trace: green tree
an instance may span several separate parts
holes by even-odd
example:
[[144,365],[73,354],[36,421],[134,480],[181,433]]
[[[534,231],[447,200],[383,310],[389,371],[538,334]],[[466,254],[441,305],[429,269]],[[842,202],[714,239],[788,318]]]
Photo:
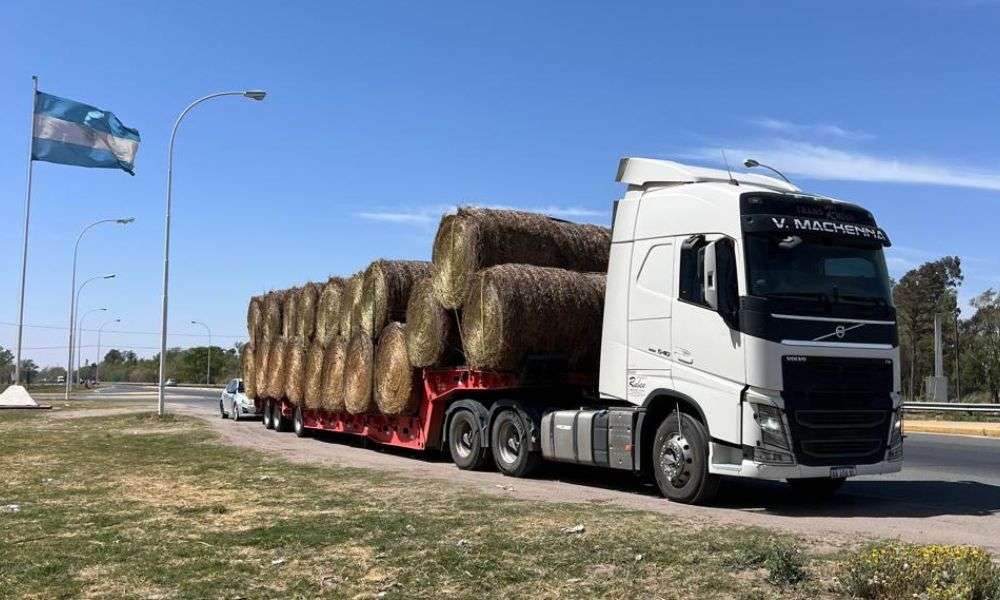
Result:
[[[929,374],[933,364],[933,324],[935,315],[954,315],[957,308],[957,290],[963,279],[960,257],[947,256],[935,261],[928,262],[906,273],[894,288],[893,293],[900,333],[902,377],[907,386],[907,398],[914,398],[917,382],[922,380],[923,376]],[[955,331],[951,319],[944,319],[943,323],[945,334]],[[952,335],[945,335],[945,339],[953,339]]]
[[10,382],[12,377],[14,361],[14,357],[12,353],[4,347],[0,346],[0,385],[4,385]]
[[1000,402],[1000,293],[992,289],[988,289],[969,303],[976,311],[967,322],[964,354],[973,374],[971,381],[980,383],[978,388],[986,390],[994,403]]

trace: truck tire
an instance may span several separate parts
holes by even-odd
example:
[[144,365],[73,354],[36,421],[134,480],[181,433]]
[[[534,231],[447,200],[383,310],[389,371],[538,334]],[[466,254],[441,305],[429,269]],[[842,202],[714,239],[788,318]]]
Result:
[[540,454],[531,450],[530,426],[516,410],[506,409],[497,414],[493,422],[491,433],[491,446],[495,464],[503,474],[515,477],[525,477],[531,474],[537,467],[540,461]]
[[281,432],[285,432],[289,431],[289,419],[283,416],[280,402],[275,402],[273,405],[273,414],[272,419],[275,431]]
[[678,413],[672,413],[660,424],[654,440],[652,456],[652,465],[656,481],[662,494],[671,501],[688,504],[708,503],[716,494],[720,480],[720,476],[708,473],[708,447],[709,437],[703,424],[692,416],[684,413],[680,414],[682,428],[678,431]]
[[296,407],[294,412],[293,425],[294,432],[297,437],[305,437],[309,434],[308,430],[304,425],[304,416],[301,407]]
[[270,400],[266,400],[263,412],[263,424],[265,428],[269,430],[274,428],[273,419],[273,414],[272,403]]
[[797,494],[816,499],[821,499],[829,497],[835,494],[845,482],[846,478],[798,478],[794,479],[788,479],[787,482]]
[[461,409],[455,412],[451,418],[448,430],[448,444],[452,460],[458,468],[465,470],[477,470],[483,468],[487,460],[488,448],[484,447],[482,436],[482,428],[478,416],[470,410]]

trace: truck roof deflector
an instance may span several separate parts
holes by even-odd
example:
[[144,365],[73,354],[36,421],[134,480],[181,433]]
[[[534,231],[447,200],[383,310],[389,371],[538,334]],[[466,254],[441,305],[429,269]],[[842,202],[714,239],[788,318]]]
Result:
[[[631,185],[642,186],[651,183],[685,183],[714,182],[731,183],[731,178],[727,171],[716,169],[686,165],[672,161],[646,158],[626,157],[620,160],[616,181]],[[786,192],[800,192],[799,188],[787,182],[771,177],[756,174],[736,172],[732,174],[732,178],[741,183]]]

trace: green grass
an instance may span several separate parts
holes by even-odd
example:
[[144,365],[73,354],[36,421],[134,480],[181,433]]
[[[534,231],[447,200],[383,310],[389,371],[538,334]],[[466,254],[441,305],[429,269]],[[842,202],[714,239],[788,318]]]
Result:
[[528,502],[474,493],[443,482],[406,479],[374,471],[291,464],[256,451],[221,445],[202,420],[139,414],[60,419],[56,413],[0,413],[0,597],[33,598],[585,598],[842,598],[837,578],[841,557],[835,550],[812,551],[808,541],[754,528],[712,526],[613,506]]

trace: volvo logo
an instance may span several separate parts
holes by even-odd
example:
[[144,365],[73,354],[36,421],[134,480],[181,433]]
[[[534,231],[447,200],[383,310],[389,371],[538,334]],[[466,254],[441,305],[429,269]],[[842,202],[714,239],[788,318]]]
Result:
[[835,329],[835,334],[838,339],[843,339],[845,336],[846,330],[844,326],[842,325],[838,325]]
[[820,341],[835,337],[839,340],[841,340],[845,338],[847,332],[865,326],[865,323],[857,323],[849,326],[841,324],[836,326],[833,332],[815,338],[811,341]]

